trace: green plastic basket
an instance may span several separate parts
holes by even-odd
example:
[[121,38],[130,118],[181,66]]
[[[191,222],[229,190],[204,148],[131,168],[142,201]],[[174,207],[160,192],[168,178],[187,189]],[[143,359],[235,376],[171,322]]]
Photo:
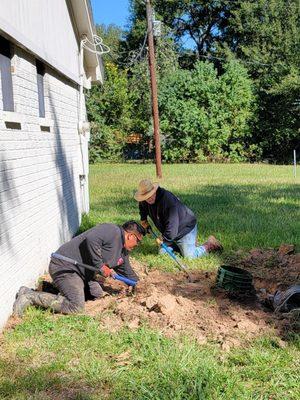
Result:
[[253,283],[253,279],[252,274],[247,271],[240,268],[235,267],[227,265],[221,265],[218,270],[216,282],[216,286],[220,287],[226,290],[239,292],[252,291],[254,290]]

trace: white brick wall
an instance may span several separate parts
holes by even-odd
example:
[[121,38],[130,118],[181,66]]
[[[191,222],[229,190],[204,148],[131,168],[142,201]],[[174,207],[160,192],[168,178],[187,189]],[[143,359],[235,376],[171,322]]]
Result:
[[[77,132],[79,93],[77,86],[47,67],[44,79],[45,93],[45,120],[51,120],[51,132],[42,132],[40,126],[35,58],[16,46],[12,63],[14,68],[13,81],[15,112],[22,116],[22,130],[7,129],[3,118],[1,84],[0,88],[0,235],[0,291],[1,295],[0,312],[0,328],[4,325],[11,312],[16,292],[21,285],[33,285],[40,274],[47,270],[49,257],[64,241],[69,240],[76,231],[80,223],[80,216],[82,211],[79,176],[83,171],[78,130]],[[87,143],[83,151],[86,157]]]

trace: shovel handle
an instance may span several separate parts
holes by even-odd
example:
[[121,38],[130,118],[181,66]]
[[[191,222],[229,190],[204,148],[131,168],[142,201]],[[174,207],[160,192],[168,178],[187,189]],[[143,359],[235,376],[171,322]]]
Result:
[[[65,261],[77,266],[96,272],[100,273],[99,269],[96,268],[92,266],[82,263],[78,262],[75,260],[57,253],[53,253],[52,252],[51,257]],[[118,274],[115,274],[111,276],[113,279],[118,280],[128,285],[129,286],[134,286],[138,283],[137,282],[131,279],[130,279]]]
[[[161,243],[160,246],[166,251],[169,256],[173,258],[173,259],[177,264],[180,270],[181,269],[187,275],[190,280],[191,280],[191,277],[188,271],[187,272],[187,267],[182,264],[178,259],[174,253],[165,243]],[[153,230],[151,226],[150,225],[150,230],[154,238],[157,239],[158,237],[158,236]]]
[[123,282],[129,286],[133,286],[134,287],[137,283],[137,282],[131,279],[130,279],[118,274],[114,274],[113,276],[112,274],[112,278],[116,280],[118,280],[122,282]]

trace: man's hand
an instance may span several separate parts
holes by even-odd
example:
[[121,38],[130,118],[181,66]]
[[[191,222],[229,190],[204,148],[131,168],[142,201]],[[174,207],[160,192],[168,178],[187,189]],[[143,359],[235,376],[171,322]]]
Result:
[[104,264],[100,269],[100,271],[101,275],[105,277],[106,278],[114,275],[114,273],[113,269],[109,268],[108,266]]
[[159,237],[156,238],[156,242],[160,247],[163,243],[163,239]]
[[140,225],[147,231],[145,232],[149,234],[151,231],[151,227],[147,220],[142,220],[140,223]]

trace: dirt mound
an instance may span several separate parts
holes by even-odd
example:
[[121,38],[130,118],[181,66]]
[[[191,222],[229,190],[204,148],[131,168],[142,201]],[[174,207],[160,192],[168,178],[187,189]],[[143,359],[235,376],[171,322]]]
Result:
[[[255,249],[246,254],[238,253],[226,261],[231,265],[246,269],[252,273],[256,294],[243,294],[234,295],[222,290],[215,288],[216,272],[195,270],[190,272],[194,281],[190,283],[182,273],[167,273],[156,270],[147,271],[147,267],[132,259],[133,267],[138,273],[141,279],[134,294],[129,294],[125,285],[112,279],[108,279],[103,282],[103,287],[108,295],[101,299],[86,302],[86,314],[99,318],[103,327],[112,331],[116,331],[124,326],[135,329],[145,323],[168,336],[173,336],[183,333],[195,338],[201,343],[212,340],[218,343],[225,349],[238,345],[246,340],[268,333],[276,333],[284,338],[289,329],[294,328],[289,319],[282,319],[275,317],[274,313],[263,305],[264,296],[268,293],[273,294],[276,289],[283,289],[300,281],[300,253],[293,255],[294,247],[289,245],[283,245],[277,250],[271,249],[267,250]],[[47,281],[39,289],[47,290]]]
[[[251,304],[241,304],[234,299],[230,299],[225,292],[212,289],[214,285],[216,274],[211,272],[193,271],[194,282],[190,284],[182,274],[174,274],[151,271],[149,275],[141,280],[137,293],[133,296],[127,297],[123,295],[106,297],[96,301],[87,303],[86,312],[91,315],[99,315],[103,326],[109,329],[116,330],[125,325],[133,329],[145,322],[151,327],[160,329],[165,335],[170,336],[180,333],[189,334],[203,344],[208,340],[214,340],[218,342],[224,347],[236,345],[242,340],[258,335],[264,331],[272,329],[269,316],[259,305],[256,299],[252,299]],[[114,281],[111,285],[117,285]]]
[[238,344],[242,341],[270,332],[284,335],[288,329],[287,320],[275,318],[271,310],[267,309],[262,303],[264,293],[273,293],[275,289],[279,287],[283,288],[295,283],[299,280],[300,272],[299,264],[300,254],[290,255],[293,249],[281,247],[280,251],[274,250],[263,251],[256,249],[239,259],[235,259],[235,265],[247,269],[253,274],[255,287],[257,295],[230,295],[226,292],[215,288],[216,272],[192,271],[193,283],[188,282],[183,274],[164,273],[156,270],[145,273],[145,267],[134,261],[134,268],[139,271],[141,279],[136,294],[129,297],[123,292],[118,292],[123,286],[112,280],[108,282],[118,294],[95,301],[87,303],[86,312],[91,315],[99,315],[103,326],[114,331],[125,325],[133,330],[145,322],[151,327],[160,329],[165,335],[170,336],[181,333],[187,333],[202,343],[211,340],[218,342],[225,349]]
[[274,249],[263,250],[261,249],[253,249],[245,256],[236,259],[236,266],[246,269],[253,274],[256,289],[264,288],[267,292],[274,293],[276,289],[284,290],[288,287],[300,281],[300,253],[293,254],[295,250],[294,245],[282,244],[278,250]]

